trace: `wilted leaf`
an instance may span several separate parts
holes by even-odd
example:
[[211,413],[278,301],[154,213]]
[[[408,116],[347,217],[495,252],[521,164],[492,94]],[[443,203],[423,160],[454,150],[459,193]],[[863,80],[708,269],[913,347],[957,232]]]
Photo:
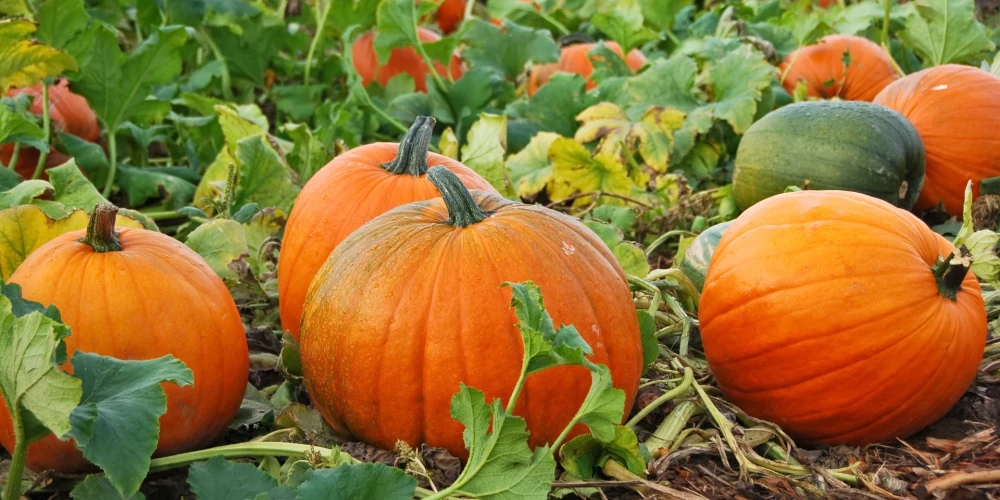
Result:
[[0,95],[5,94],[10,87],[30,87],[46,77],[57,76],[68,70],[74,71],[79,69],[75,59],[68,54],[52,47],[28,40],[22,39],[35,31],[35,24],[25,20],[5,19],[0,21]]
[[673,146],[673,133],[682,127],[684,120],[684,113],[677,110],[653,106],[643,114],[639,121],[633,122],[622,109],[612,103],[606,102],[590,107],[576,117],[582,124],[577,131],[575,139],[584,143],[600,140],[597,152],[617,156],[621,154],[623,146],[628,149],[626,155],[638,151],[648,165],[658,172],[665,172],[668,166],[670,150]]
[[545,189],[553,174],[553,167],[549,159],[549,150],[552,143],[561,136],[550,132],[540,132],[533,137],[526,147],[516,154],[509,157],[506,164],[511,185],[519,196],[526,197],[533,195]]
[[[634,185],[621,161],[614,156],[606,153],[599,153],[593,156],[581,143],[573,139],[559,138],[550,145],[549,158],[554,166],[550,194],[552,199],[560,200],[578,193],[586,193],[597,192],[630,195]],[[576,200],[577,206],[591,203],[595,200],[585,196]]]

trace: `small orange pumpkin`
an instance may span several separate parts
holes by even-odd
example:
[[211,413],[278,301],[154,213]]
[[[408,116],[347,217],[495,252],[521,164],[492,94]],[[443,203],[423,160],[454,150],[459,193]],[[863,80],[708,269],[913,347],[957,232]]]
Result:
[[[530,72],[527,90],[529,95],[533,95],[542,85],[548,82],[555,73],[564,72],[578,74],[587,79],[586,89],[590,90],[596,87],[596,83],[588,78],[593,72],[593,64],[587,54],[598,44],[594,43],[582,43],[567,46],[562,48],[559,62],[535,66]],[[625,59],[626,65],[633,70],[638,70],[646,64],[647,60],[644,54],[636,49],[632,49]],[[616,42],[606,41],[605,45],[620,56],[624,55],[622,49]]]
[[[49,103],[50,119],[55,128],[90,142],[96,142],[101,136],[96,116],[84,97],[70,92],[67,80],[60,80],[57,84],[49,86]],[[15,169],[23,178],[31,178],[36,167],[40,153],[37,149],[22,146],[19,152],[17,165]],[[31,112],[39,116],[43,114],[42,84],[40,83],[32,87],[8,90],[7,96],[12,97],[23,94],[33,97]],[[46,168],[60,165],[71,158],[57,151],[51,150],[46,160]],[[0,161],[5,165],[12,159],[14,144],[0,145]]]
[[[300,350],[305,382],[315,406],[338,432],[390,450],[399,441],[443,447],[462,458],[469,456],[462,439],[463,426],[450,416],[450,404],[460,382],[483,391],[488,401],[509,398],[521,371],[523,347],[506,282],[532,281],[541,288],[547,309],[556,324],[573,324],[593,350],[592,361],[609,366],[615,388],[624,390],[629,409],[637,389],[643,361],[637,318],[625,275],[608,247],[577,219],[542,207],[512,202],[492,193],[470,192],[448,168],[434,167],[427,173],[444,197],[405,205],[379,216],[347,237],[330,256],[311,285],[303,317]],[[554,442],[575,414],[588,392],[591,377],[583,366],[560,366],[528,376],[514,412],[526,419],[532,446]],[[585,431],[580,425],[573,434]]]
[[[167,235],[142,229],[124,228],[117,234],[113,228],[118,209],[109,204],[98,204],[86,231],[69,232],[53,239],[32,253],[11,276],[10,281],[21,285],[24,298],[57,307],[63,321],[73,332],[66,340],[67,355],[79,350],[126,359],[151,359],[171,354],[185,363],[194,373],[194,385],[182,387],[164,383],[168,409],[160,420],[161,429],[156,454],[175,454],[208,445],[223,433],[239,409],[246,387],[249,370],[248,347],[240,316],[227,288],[200,256]],[[88,464],[72,441],[62,441],[51,435],[28,446],[27,466],[33,470],[79,471]],[[15,435],[6,405],[0,403],[0,441],[7,450],[13,449]],[[72,372],[69,360],[62,368]]]
[[885,88],[875,99],[875,103],[892,108],[910,120],[923,140],[926,153],[926,172],[924,184],[915,208],[921,210],[932,208],[941,201],[949,214],[961,216],[965,187],[969,180],[973,180],[975,195],[979,194],[979,181],[1000,175],[1000,78],[978,68],[952,64],[948,64],[927,69],[908,75]]
[[438,26],[442,32],[447,34],[453,32],[461,23],[464,17],[466,2],[465,0],[444,0],[437,9],[435,16]]
[[748,209],[726,231],[711,259],[698,315],[706,358],[725,397],[753,416],[775,422],[795,438],[811,443],[862,445],[911,435],[948,412],[975,379],[986,341],[986,310],[977,280],[963,265],[938,265],[939,258],[948,261],[955,247],[910,213],[870,196],[844,191],[803,191],[772,196]]
[[496,192],[489,182],[470,169],[453,159],[428,151],[435,120],[429,117],[418,117],[400,143],[374,143],[351,150],[335,158],[310,179],[298,197],[287,222],[278,263],[279,308],[283,328],[298,338],[303,304],[310,283],[333,249],[350,234],[370,220],[399,205],[434,198],[439,194],[426,176],[428,165],[442,165],[453,171],[470,188]]
[[[362,79],[362,83],[366,86],[375,80],[384,86],[395,76],[401,73],[409,74],[414,79],[416,91],[426,92],[427,88],[425,78],[429,73],[427,66],[422,58],[413,47],[397,48],[392,50],[389,60],[383,65],[379,63],[374,47],[375,31],[370,31],[358,38],[352,45],[352,61],[355,69]],[[443,76],[450,75],[455,79],[460,78],[464,72],[464,67],[457,52],[451,58],[449,69],[438,62],[434,63],[436,73]],[[421,42],[432,42],[440,40],[440,35],[419,26],[416,31]]]
[[[821,39],[815,44],[800,48],[789,54],[779,68],[784,78],[781,85],[791,94],[800,80],[807,84],[807,96],[821,98],[839,97],[845,100],[872,101],[880,91],[899,77],[891,61],[879,45],[864,38],[850,35],[831,35]],[[844,65],[845,54],[849,54],[850,59],[846,69]]]

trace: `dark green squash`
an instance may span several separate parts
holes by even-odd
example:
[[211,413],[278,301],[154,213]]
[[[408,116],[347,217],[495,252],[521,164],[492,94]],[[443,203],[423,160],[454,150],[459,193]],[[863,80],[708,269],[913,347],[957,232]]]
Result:
[[923,143],[915,128],[905,117],[891,109],[873,103],[850,101],[811,101],[786,106],[766,115],[747,130],[738,147],[733,178],[733,193],[739,207],[744,210],[763,199],[783,192],[790,186],[819,190],[842,190],[858,192],[882,199],[904,209],[912,209],[922,187],[925,167],[925,155]]
[[733,221],[728,221],[710,227],[698,235],[687,249],[679,266],[681,270],[701,292],[705,279],[712,256],[723,234]]

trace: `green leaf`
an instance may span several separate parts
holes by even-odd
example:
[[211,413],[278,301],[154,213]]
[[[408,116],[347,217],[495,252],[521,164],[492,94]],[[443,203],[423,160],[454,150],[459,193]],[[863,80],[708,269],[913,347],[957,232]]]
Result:
[[565,365],[577,365],[590,367],[594,365],[585,357],[593,353],[592,349],[580,335],[574,326],[561,326],[557,331],[549,314],[544,307],[543,300],[539,287],[530,282],[516,283],[507,282],[502,285],[512,289],[511,307],[515,309],[519,328],[524,346],[527,370],[525,376],[551,367]]
[[260,498],[259,495],[265,495],[264,498],[270,500],[294,500],[296,496],[295,491],[286,486],[279,486],[274,478],[251,464],[230,462],[219,456],[215,456],[206,461],[193,464],[189,469],[188,480],[192,492],[200,499],[224,499],[239,500]]
[[646,276],[650,270],[650,266],[643,250],[635,242],[625,241],[621,230],[607,223],[595,220],[585,220],[584,224],[596,233],[611,250],[626,274],[636,276]]
[[26,0],[0,0],[0,13],[10,17],[30,17],[31,12],[26,3]]
[[19,143],[47,152],[49,148],[44,132],[40,127],[20,114],[10,110],[5,105],[0,105],[0,144]]
[[482,113],[478,121],[474,123],[469,131],[466,143],[461,149],[461,162],[481,175],[502,194],[512,195],[511,190],[508,186],[504,156],[507,146],[506,142],[507,119],[506,115],[495,115]]
[[602,206],[594,209],[591,213],[592,217],[596,219],[609,224],[623,232],[630,231],[636,219],[636,213],[632,208],[620,206]]
[[170,355],[150,360],[123,360],[77,351],[72,358],[74,374],[83,384],[83,394],[78,407],[71,413],[72,428],[66,436],[73,438],[87,460],[101,467],[110,481],[121,494],[126,497],[137,492],[148,472],[151,457],[156,447],[159,435],[159,419],[167,410],[166,396],[161,384],[167,381],[184,387],[193,383],[193,374],[182,362]]
[[173,26],[159,29],[151,34],[127,57],[120,51],[117,34],[107,29],[97,31],[91,59],[81,73],[81,77],[74,89],[86,98],[98,117],[108,130],[117,130],[118,126],[134,116],[142,114],[159,105],[156,100],[147,100],[155,84],[164,84],[173,81],[181,71],[182,63],[179,50],[188,40],[187,31],[181,27]]
[[552,143],[561,136],[557,134],[548,132],[540,132],[533,137],[525,148],[508,158],[506,164],[509,177],[513,188],[519,196],[526,197],[536,194],[545,189],[553,174],[553,167],[549,159],[549,150]]
[[332,155],[326,146],[319,141],[311,129],[305,124],[297,124],[291,123],[284,126],[284,130],[294,142],[294,146],[288,157],[290,165],[298,175],[300,182],[305,183],[317,172],[330,161]]
[[907,47],[917,53],[927,67],[951,63],[977,62],[983,53],[994,48],[994,44],[989,38],[986,28],[975,18],[975,4],[973,0],[921,0],[916,3],[916,12],[910,15],[906,22],[905,29],[897,33],[899,40]]
[[747,45],[743,45],[728,54],[710,68],[709,73],[713,87],[714,103],[709,105],[715,117],[727,121],[736,133],[743,134],[753,122],[757,109],[757,104],[762,98],[763,91],[769,87],[774,76],[775,68],[768,63],[759,51]]
[[75,500],[145,500],[144,494],[137,492],[128,496],[123,496],[114,486],[107,477],[102,475],[93,474],[87,476],[83,481],[75,486],[70,495]]
[[118,170],[117,184],[127,196],[130,206],[142,206],[150,200],[158,200],[165,210],[173,210],[186,206],[193,198],[196,188],[194,184],[177,176],[171,174],[169,168],[139,168],[121,165]]
[[695,61],[685,56],[676,56],[666,60],[660,59],[653,61],[648,69],[641,74],[628,79],[624,85],[621,93],[616,96],[614,102],[624,109],[632,119],[637,119],[652,106],[658,106],[677,109],[684,112],[689,112],[702,104],[694,95],[695,79],[698,67]]
[[0,193],[0,210],[14,207],[21,205],[31,204],[36,198],[49,197],[54,193],[54,188],[50,183],[40,180],[28,180],[20,183],[8,190]]
[[693,0],[639,0],[643,15],[646,21],[657,28],[661,31],[666,31],[673,28],[676,16],[686,7],[694,3]]
[[327,25],[333,27],[335,32],[339,35],[343,35],[350,27],[357,25],[361,30],[366,29],[375,24],[377,12],[377,8],[381,0],[329,0],[331,5],[331,11],[327,18]]
[[392,48],[414,46],[420,43],[416,30],[417,18],[415,3],[411,0],[383,0],[379,6],[377,13],[377,22],[376,35],[374,41],[374,47],[379,64],[387,64]]
[[658,359],[659,355],[659,343],[656,334],[656,326],[654,318],[648,311],[642,310],[637,311],[640,329],[643,354],[643,363],[644,371]]
[[523,419],[506,414],[496,399],[488,406],[482,392],[460,383],[460,391],[452,398],[451,415],[465,426],[463,438],[470,455],[465,468],[454,484],[447,489],[455,494],[473,497],[486,497],[497,500],[546,499],[553,483],[556,464],[549,447],[541,446],[532,451],[527,444],[528,433]]
[[[554,164],[553,181],[550,186],[551,199],[560,200],[578,193],[598,192],[630,195],[634,185],[620,159],[614,155],[606,153],[599,153],[594,156],[577,140],[565,138],[557,138],[549,148],[549,159]],[[585,196],[576,200],[577,205],[589,204],[594,200]]]
[[592,73],[590,79],[599,84],[601,82],[611,78],[620,77],[629,77],[633,75],[633,70],[626,64],[625,60],[601,41],[592,49],[587,54],[594,68]]
[[[577,128],[576,116],[591,104],[594,99],[587,95],[585,89],[586,81],[579,75],[560,72],[556,74],[531,97],[529,101],[519,101],[508,107],[507,113],[513,115],[519,115],[541,126],[542,130],[555,132],[565,137],[572,136]],[[520,103],[522,108],[515,107]]]
[[613,387],[610,370],[605,365],[598,365],[591,369],[592,384],[583,404],[572,421],[582,423],[588,426],[595,438],[603,442],[611,442],[615,437],[615,427],[621,423],[624,416],[625,396],[624,391]]
[[39,41],[46,44],[59,49],[67,49],[70,41],[87,27],[88,19],[83,0],[46,0],[38,9],[37,21],[39,25],[38,31],[36,35]]
[[560,52],[549,31],[542,29],[534,29],[522,26],[509,21],[504,21],[503,29],[481,19],[471,19],[464,24],[460,36],[466,47],[463,52],[463,58],[470,67],[488,67],[513,80],[518,77],[529,63],[545,63],[558,61]]
[[0,392],[11,416],[25,425],[25,438],[29,443],[45,437],[51,432],[61,436],[70,430],[70,415],[79,402],[82,393],[80,381],[62,371],[59,366],[65,359],[66,353],[64,340],[70,333],[69,328],[58,321],[37,310],[35,306],[19,308],[27,314],[20,316],[15,315],[11,298],[5,294],[14,291],[20,300],[20,289],[4,288],[4,295],[0,297]]
[[410,500],[414,495],[417,484],[416,480],[399,469],[378,463],[364,463],[362,464],[343,464],[331,469],[312,470],[307,472],[305,481],[298,487],[298,500],[346,500],[359,499]]
[[657,38],[656,34],[644,26],[644,19],[643,12],[638,0],[621,0],[616,3],[613,9],[606,13],[601,13],[593,17],[591,21],[593,25],[621,46],[622,51],[626,54],[635,47]]
[[77,63],[71,55],[52,47],[28,40],[22,39],[36,30],[35,25],[27,20],[5,19],[0,22],[0,95],[5,94],[10,87],[30,87],[45,78],[57,76],[68,70],[73,71],[78,69]]
[[203,257],[212,269],[223,279],[235,279],[236,275],[228,266],[232,261],[251,255],[243,225],[231,219],[215,219],[198,227],[187,236],[186,245]]
[[70,160],[64,164],[47,170],[50,181],[55,190],[55,201],[61,203],[71,210],[79,208],[91,213],[96,204],[107,201],[98,190],[82,173],[74,160]]
[[289,211],[301,188],[293,182],[292,172],[277,151],[262,136],[253,136],[239,140],[235,149],[235,156],[239,165],[239,179],[233,202],[235,206],[241,206],[255,201],[259,206],[274,207]]
[[603,442],[589,434],[579,436],[568,442],[560,449],[560,462],[565,470],[576,477],[583,479],[596,479],[598,470],[610,459],[623,463],[630,471],[643,478],[645,472],[646,464],[641,455],[638,440],[634,432],[627,427],[616,425],[614,429],[614,438],[607,442]]

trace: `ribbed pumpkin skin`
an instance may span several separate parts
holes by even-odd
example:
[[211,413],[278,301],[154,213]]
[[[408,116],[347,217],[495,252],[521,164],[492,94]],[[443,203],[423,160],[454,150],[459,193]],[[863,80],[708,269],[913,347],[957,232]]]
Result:
[[979,286],[972,272],[966,275],[955,301],[940,296],[930,266],[953,250],[953,246],[910,213],[865,195],[840,191],[804,191],[771,197],[742,214],[724,234],[714,255],[703,292],[699,320],[707,360],[725,396],[753,416],[775,422],[802,442],[859,445],[909,436],[945,414],[974,380],[986,341],[986,316]]
[[713,226],[700,233],[689,246],[686,251],[679,267],[684,274],[689,278],[699,291],[703,288],[708,268],[713,254],[718,245],[721,238],[733,221],[727,221]]
[[[312,177],[300,193],[292,210],[286,226],[278,263],[279,308],[283,328],[297,338],[306,294],[310,283],[334,248],[350,234],[367,222],[393,208],[408,203],[435,198],[440,195],[424,174],[418,177],[406,174],[392,174],[380,165],[396,158],[398,143],[375,143],[351,150],[335,158]],[[443,165],[456,174],[468,188],[497,192],[486,180],[462,164],[443,155],[428,152],[427,161],[430,166]]]
[[[96,116],[84,97],[73,93],[69,90],[67,80],[62,80],[49,87],[50,119],[55,129],[77,136],[89,142],[96,142],[101,136]],[[18,161],[15,169],[23,178],[30,178],[33,174],[39,158],[39,150],[22,146],[18,156]],[[12,97],[23,94],[34,97],[30,110],[33,114],[41,116],[43,112],[42,84],[40,83],[32,87],[8,90],[7,96]],[[46,168],[60,165],[71,158],[55,150],[51,150],[46,161]],[[0,160],[6,166],[13,154],[13,144],[0,145]]]
[[737,203],[744,210],[765,198],[784,192],[788,186],[801,186],[807,181],[810,190],[845,190],[864,193],[908,209],[916,202],[924,177],[925,162],[923,144],[916,130],[903,116],[884,107],[869,103],[845,101],[809,101],[786,106],[768,114],[750,127],[741,140],[738,147],[733,176],[733,193]]
[[[301,355],[306,384],[313,402],[336,431],[390,450],[398,440],[444,447],[461,458],[468,457],[462,439],[463,426],[449,415],[451,400],[462,382],[483,391],[488,401],[509,398],[521,368],[523,347],[514,312],[510,307],[511,291],[501,283],[531,280],[539,287],[555,324],[573,324],[594,351],[592,361],[609,365],[615,386],[626,392],[626,409],[631,407],[643,365],[638,324],[623,271],[600,238],[573,218],[539,207],[513,203],[493,195],[472,191],[481,209],[496,212],[482,222],[463,228],[447,225],[448,213],[440,198],[399,207],[354,232],[334,251],[314,281],[307,298],[301,337]],[[532,446],[553,442],[581,405],[592,381],[587,369],[580,367],[557,367],[529,376],[514,413],[526,418]]]
[[[376,33],[372,31],[364,34],[355,41],[352,46],[352,61],[355,69],[362,78],[362,83],[366,86],[375,80],[384,86],[395,76],[401,73],[407,73],[413,78],[416,90],[420,92],[427,92],[425,77],[429,74],[429,69],[423,60],[413,47],[397,48],[392,50],[389,60],[383,66],[379,63],[374,48],[374,40]],[[450,74],[455,79],[460,78],[464,72],[464,67],[457,53],[452,58],[448,69],[438,62],[434,63],[436,72],[443,76]],[[440,40],[440,36],[432,31],[417,27],[418,36],[422,42],[432,42]]]
[[[559,62],[535,66],[530,72],[527,90],[529,95],[533,95],[542,85],[548,82],[555,73],[562,72],[578,74],[587,79],[586,89],[590,90],[596,87],[596,83],[589,79],[593,71],[593,65],[587,54],[596,47],[597,43],[584,43],[567,46],[562,48]],[[635,71],[639,69],[648,61],[643,53],[636,49],[632,49],[624,59],[627,66]],[[620,56],[624,55],[621,48],[616,42],[605,41],[605,45]]]
[[[789,93],[793,93],[800,79],[807,83],[807,95],[811,97],[824,98],[840,97],[841,99],[871,102],[880,91],[899,77],[890,60],[880,46],[865,38],[851,35],[831,35],[821,39],[815,44],[800,48],[789,54],[779,68],[784,77],[782,84]],[[844,53],[850,51],[850,62],[845,71],[843,60]]]
[[[195,385],[182,388],[170,383],[164,384],[169,410],[160,420],[161,432],[157,450],[158,455],[175,454],[208,445],[223,433],[240,407],[249,374],[248,348],[239,313],[224,284],[200,256],[172,238],[154,231],[120,228],[121,252],[95,253],[90,246],[77,241],[85,231],[75,231],[57,237],[31,254],[9,279],[21,285],[24,298],[56,306],[72,333],[66,340],[68,355],[78,350],[126,359],[152,359],[171,353],[192,369]],[[88,465],[72,441],[61,442],[53,435],[29,445],[27,465],[33,470],[77,471]],[[0,441],[8,451],[14,448],[13,430],[6,405],[0,405]],[[69,362],[62,368],[72,371]]]
[[924,69],[907,76],[887,87],[877,97],[874,102],[896,110],[911,121],[922,138],[926,149],[927,165],[924,187],[916,206],[920,210],[932,208],[941,200],[948,213],[961,216],[965,186],[969,180],[975,181],[974,188],[977,197],[980,180],[1000,175],[1000,79],[979,68],[950,64]]

